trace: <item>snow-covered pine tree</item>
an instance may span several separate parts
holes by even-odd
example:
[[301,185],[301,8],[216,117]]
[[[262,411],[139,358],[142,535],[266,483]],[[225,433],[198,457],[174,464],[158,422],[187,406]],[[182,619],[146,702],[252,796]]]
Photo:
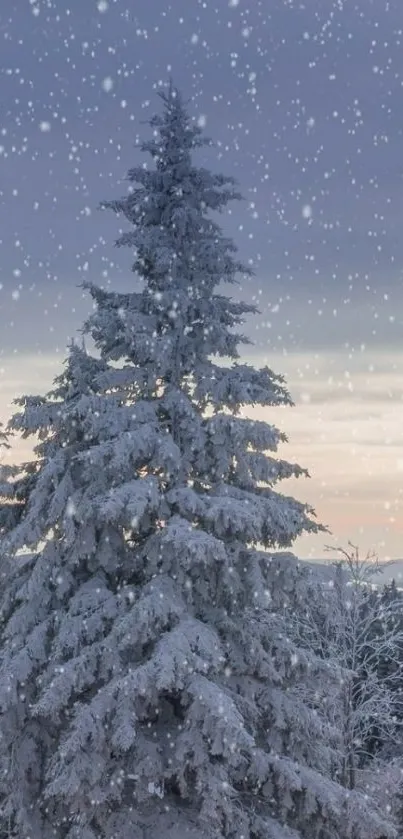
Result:
[[[0,540],[4,538],[5,534],[14,528],[19,520],[23,510],[23,500],[31,485],[31,476],[29,466],[27,464],[27,471],[18,467],[3,463],[2,459],[5,453],[10,450],[10,444],[8,441],[8,435],[2,430],[3,426],[0,423]],[[36,465],[33,465],[34,471],[36,471]]]
[[316,739],[323,738],[322,772],[328,736],[316,714],[290,690],[314,673],[312,657],[297,652],[288,640],[282,619],[269,605],[286,559],[273,571],[270,550],[290,545],[301,532],[318,530],[310,508],[274,489],[278,480],[304,471],[274,456],[284,435],[272,425],[242,417],[240,406],[292,404],[283,380],[267,368],[258,370],[238,361],[238,345],[246,340],[234,330],[254,307],[234,302],[217,291],[219,284],[247,272],[211,214],[238,197],[233,180],[195,166],[191,156],[205,141],[173,86],[163,96],[163,114],[152,119],[153,138],[142,146],[152,157],[154,168],[137,167],[129,172],[130,190],[125,198],[107,205],[125,216],[132,226],[116,242],[135,249],[134,271],[145,283],[140,293],[117,294],[89,285],[96,309],[86,324],[101,357],[92,359],[81,347],[71,347],[66,367],[47,398],[24,399],[11,427],[26,434],[40,433],[38,471],[21,520],[6,544],[10,555],[26,544],[34,554],[24,562],[16,557],[2,600],[2,649],[0,669],[2,819],[5,835],[35,839],[285,839],[374,839],[394,833],[356,794],[347,801],[343,790],[318,772]]
[[0,423],[0,537],[3,535],[10,521],[10,517],[8,507],[8,500],[13,493],[13,489],[10,480],[11,479],[10,470],[1,463],[1,459],[5,451],[10,448],[6,434],[2,430],[2,426]]

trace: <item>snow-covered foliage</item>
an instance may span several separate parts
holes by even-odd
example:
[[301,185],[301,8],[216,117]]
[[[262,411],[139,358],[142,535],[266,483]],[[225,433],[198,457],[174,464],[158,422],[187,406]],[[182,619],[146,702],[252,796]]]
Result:
[[[326,719],[304,698],[301,685],[324,678],[324,663],[309,652],[299,652],[288,636],[280,608],[281,597],[292,597],[293,585],[308,585],[292,557],[272,557],[272,549],[289,546],[301,532],[318,530],[311,508],[278,492],[277,481],[304,471],[275,457],[283,435],[274,426],[239,416],[241,406],[292,404],[283,381],[268,368],[257,370],[238,361],[238,345],[246,340],[235,330],[254,307],[234,302],[217,291],[222,282],[234,283],[238,272],[246,273],[233,246],[210,215],[238,197],[233,180],[195,166],[191,154],[204,142],[199,127],[190,121],[179,93],[171,86],[163,101],[164,113],[152,120],[153,138],[142,146],[153,158],[154,168],[137,167],[129,172],[130,190],[122,200],[106,204],[131,222],[116,244],[134,248],[134,271],[145,281],[142,293],[117,294],[89,285],[95,308],[85,327],[99,350],[96,359],[73,344],[64,371],[47,397],[21,399],[22,411],[12,419],[12,428],[26,435],[39,434],[38,464],[31,490],[24,498],[22,518],[3,544],[8,558],[15,556],[2,595],[2,649],[0,671],[2,821],[9,836],[41,839],[181,839],[309,839],[372,839],[394,835],[386,820],[368,809],[367,801],[357,793],[350,796],[329,777],[334,732]],[[33,552],[27,560],[14,555],[25,545]]]
[[332,710],[333,722],[340,732],[336,775],[344,786],[352,789],[359,785],[363,769],[381,746],[388,747],[401,741],[401,686],[402,672],[401,663],[403,650],[402,605],[400,599],[385,601],[381,590],[376,587],[376,576],[382,570],[376,555],[370,553],[362,559],[356,546],[350,544],[348,549],[337,548],[341,559],[330,567],[331,573],[324,586],[317,589],[317,596],[311,597],[292,616],[293,639],[306,649],[319,655],[333,667],[338,666],[344,677],[340,680],[338,693],[333,697]]
[[[6,451],[10,449],[10,444],[8,441],[8,435],[3,431],[0,423],[0,537],[4,537],[17,523],[23,510],[23,503],[27,491],[31,484],[31,470],[29,465],[25,466],[26,471],[22,468],[2,463],[2,458]],[[33,464],[33,473],[37,467]]]
[[[9,498],[13,496],[13,486],[12,488],[10,469],[6,467],[2,464],[0,459],[0,531],[0,536],[3,533],[8,521],[8,512],[5,508]],[[6,434],[2,430],[2,428],[0,424],[0,458],[2,457],[4,451],[10,448]]]

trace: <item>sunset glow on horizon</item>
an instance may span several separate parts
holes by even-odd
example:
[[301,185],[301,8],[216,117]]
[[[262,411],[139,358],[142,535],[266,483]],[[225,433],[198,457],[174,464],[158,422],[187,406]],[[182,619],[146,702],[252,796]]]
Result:
[[[279,456],[298,463],[309,471],[310,479],[292,479],[276,485],[280,492],[293,495],[313,506],[319,521],[330,528],[330,535],[305,536],[297,540],[293,548],[301,558],[323,559],[325,545],[345,545],[349,540],[359,545],[361,552],[375,550],[381,559],[401,558],[403,554],[403,402],[395,355],[385,351],[378,354],[377,369],[368,372],[369,356],[364,353],[352,360],[341,353],[328,356],[311,353],[266,356],[250,355],[245,359],[256,364],[268,364],[274,371],[285,375],[288,388],[295,403],[294,407],[255,409],[250,415],[276,425],[287,434],[289,442],[280,447]],[[43,393],[50,388],[54,376],[61,372],[64,352],[58,354],[26,355],[3,358],[0,370],[0,421],[6,421],[13,411],[12,400],[20,395]],[[17,462],[31,456],[32,443],[16,438],[10,452],[3,457],[4,462]],[[344,375],[349,364],[349,377]]]

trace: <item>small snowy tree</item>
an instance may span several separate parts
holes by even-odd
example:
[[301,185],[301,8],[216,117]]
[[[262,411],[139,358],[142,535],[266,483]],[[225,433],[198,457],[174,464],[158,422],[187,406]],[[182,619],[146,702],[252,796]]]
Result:
[[338,666],[342,675],[338,694],[332,702],[333,722],[340,729],[338,777],[343,786],[353,790],[357,785],[357,772],[364,767],[373,756],[375,747],[391,743],[398,735],[398,711],[402,709],[399,687],[402,677],[401,665],[403,649],[402,606],[400,599],[386,600],[374,583],[381,568],[377,555],[370,553],[362,559],[357,548],[350,543],[348,549],[336,548],[342,559],[333,564],[333,573],[319,592],[319,598],[313,598],[293,615],[294,639],[326,660]]
[[20,521],[6,542],[9,556],[25,544],[34,553],[23,561],[16,558],[3,595],[0,676],[3,824],[9,836],[41,839],[169,839],[282,839],[338,837],[368,839],[395,835],[387,822],[358,795],[348,800],[340,786],[320,774],[329,737],[315,713],[294,695],[291,689],[323,665],[311,653],[297,653],[271,600],[275,595],[272,549],[289,546],[300,533],[320,530],[309,507],[278,492],[276,482],[305,471],[274,456],[285,436],[272,425],[240,416],[240,406],[292,404],[283,380],[268,368],[257,370],[239,361],[239,345],[247,341],[236,329],[255,307],[233,301],[216,290],[221,282],[234,283],[238,272],[249,273],[237,259],[235,247],[211,216],[239,196],[231,179],[196,166],[191,156],[204,142],[200,128],[189,119],[181,97],[172,86],[162,96],[164,113],[152,119],[153,137],[141,147],[152,156],[153,168],[138,166],[129,172],[130,189],[124,198],[106,205],[125,217],[131,226],[116,242],[135,250],[134,272],[144,281],[143,291],[121,294],[88,285],[95,309],[86,326],[100,354],[96,359],[74,345],[52,392],[43,398],[24,398],[11,426],[25,434],[39,434],[37,472]]
[[[403,670],[403,647],[401,644],[397,657],[394,649],[392,659],[388,654],[387,650],[382,654],[378,669],[380,674],[395,695],[397,714],[399,722],[403,722],[403,681],[401,677]],[[393,578],[390,583],[383,586],[381,594],[381,603],[383,611],[386,611],[390,627],[389,631],[395,634],[398,630],[403,632],[403,590],[396,585],[396,581]],[[374,631],[378,631],[376,626]]]
[[16,467],[2,462],[5,452],[10,451],[10,445],[8,441],[8,435],[2,430],[2,426],[0,423],[0,541],[17,523],[23,511],[23,499],[25,495],[28,484],[28,476],[20,467]]
[[12,487],[10,484],[10,471],[1,461],[1,460],[4,455],[4,451],[10,448],[6,434],[2,430],[2,426],[0,425],[0,538],[4,533],[6,528],[10,520],[8,507],[8,500],[12,494]]

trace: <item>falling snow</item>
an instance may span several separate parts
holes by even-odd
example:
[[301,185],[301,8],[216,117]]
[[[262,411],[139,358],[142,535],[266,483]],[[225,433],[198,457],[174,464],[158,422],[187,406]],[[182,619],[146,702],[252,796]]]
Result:
[[[364,551],[373,547],[382,559],[398,558],[393,568],[383,567],[382,582],[402,579],[403,454],[402,335],[402,151],[403,25],[399,1],[295,0],[183,0],[130,3],[119,0],[34,0],[12,4],[5,1],[0,28],[3,104],[0,126],[0,328],[0,422],[9,419],[13,400],[24,392],[44,394],[60,371],[73,335],[81,347],[81,324],[93,310],[81,283],[94,282],[108,292],[137,292],[142,287],[130,268],[137,254],[112,247],[114,240],[128,231],[125,214],[113,220],[97,208],[105,195],[130,194],[133,185],[123,178],[128,166],[143,166],[144,181],[153,165],[141,152],[145,125],[170,77],[180,86],[188,103],[192,124],[214,140],[197,150],[197,163],[206,171],[234,174],[243,199],[217,217],[226,235],[234,239],[251,276],[241,276],[229,293],[234,300],[244,299],[259,311],[246,317],[239,363],[279,370],[285,377],[295,408],[242,406],[239,415],[281,427],[290,441],[280,455],[309,466],[310,481],[285,478],[284,495],[307,499],[338,541],[359,543]],[[126,366],[118,353],[129,335],[135,344],[139,321],[117,301],[116,333],[109,335],[117,365]],[[80,525],[80,506],[71,500],[72,488],[63,484],[51,510],[58,510],[70,540]],[[382,814],[393,812],[398,795],[384,763],[376,792],[372,776],[366,779],[367,798],[382,801]],[[29,461],[34,443],[24,437],[5,449],[0,432],[0,466]],[[294,550],[303,559],[323,560],[325,536],[307,532],[295,541]],[[150,776],[142,789],[155,806],[170,807],[163,780]],[[306,701],[305,662],[299,651],[290,650],[290,680],[300,677]],[[237,660],[222,665],[220,687],[237,693]],[[71,579],[64,571],[51,578],[52,597],[69,598]],[[275,795],[268,781],[254,792],[256,819]],[[161,334],[181,323],[182,311],[176,300],[170,300]],[[166,809],[158,833],[169,839],[183,839]],[[82,594],[78,612],[89,633],[97,618]],[[392,838],[387,829],[362,819],[366,839]],[[195,311],[193,323],[183,326],[183,341],[203,329],[203,312]],[[137,510],[126,521],[134,538],[141,538],[142,519]],[[254,585],[254,601],[272,603],[270,589]],[[148,742],[160,744],[157,707]],[[111,835],[135,835],[141,828],[111,826]],[[182,582],[186,604],[196,596],[193,580]],[[7,824],[7,834],[37,836],[18,824]],[[127,771],[132,799],[138,782],[136,766]],[[175,626],[179,607],[176,601],[163,626]],[[244,481],[250,480],[251,451],[241,465]],[[286,837],[257,825],[254,836]],[[111,782],[115,796],[123,783],[119,769]],[[125,598],[135,609],[138,593],[134,585]],[[101,778],[96,807],[106,808]],[[17,666],[30,667],[31,646]],[[18,696],[25,703],[30,687],[22,684]],[[89,422],[103,419],[84,406]],[[164,741],[162,761],[175,748]],[[42,839],[53,836],[51,827],[38,830]],[[182,774],[176,787],[195,784]],[[182,255],[175,252],[169,282]],[[29,407],[33,424],[39,408],[33,402]],[[403,746],[392,757],[403,765]],[[60,476],[58,465],[50,480],[56,485]],[[231,797],[224,780],[219,795]],[[153,299],[156,305],[165,301],[158,291]],[[140,833],[154,839],[146,824]],[[21,583],[21,603],[29,595]]]

